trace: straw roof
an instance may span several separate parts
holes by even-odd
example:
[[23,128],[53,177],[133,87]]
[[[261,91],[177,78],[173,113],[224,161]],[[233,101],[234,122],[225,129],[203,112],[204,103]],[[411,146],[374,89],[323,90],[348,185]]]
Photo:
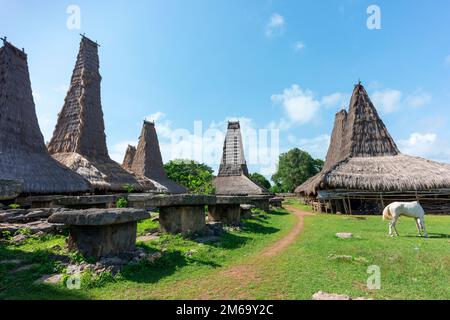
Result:
[[421,158],[401,154],[378,114],[367,93],[360,83],[355,86],[350,102],[349,113],[344,110],[337,113],[329,148],[323,170],[318,174],[307,181],[296,189],[296,193],[303,193],[309,195],[316,194],[318,190],[331,189],[345,189],[379,191],[403,191],[437,189],[450,187],[450,165],[434,162]]
[[44,139],[39,127],[33,99],[26,54],[5,40],[0,51],[0,179],[17,180],[24,182],[22,192],[27,193],[72,193],[88,191],[90,186],[83,178],[57,162],[49,155],[44,143]]
[[[167,176],[164,168],[157,135],[154,122],[144,121],[143,126],[138,145],[133,158],[130,170],[132,172],[138,177],[139,181],[146,191],[152,191],[156,189],[157,192],[168,193],[186,193],[187,189],[171,180]],[[131,158],[132,150],[128,155],[128,150],[125,156],[124,163],[126,162],[127,158]]]
[[248,176],[249,176],[248,170],[244,154],[241,131],[240,130],[240,123],[229,121],[227,132],[224,143],[222,160],[219,169],[219,173],[213,182],[216,190],[216,194],[225,195],[233,195],[244,194],[253,195],[268,194],[269,191],[253,182]]
[[126,169],[127,170],[131,170],[131,167],[136,153],[136,149],[134,146],[130,145],[128,145],[125,155],[122,165],[122,167]]
[[98,44],[83,36],[80,44],[80,48],[67,95],[51,140],[48,146],[48,150],[56,160],[78,173],[91,183],[95,191],[122,191],[125,184],[131,184],[137,191],[142,189],[136,178],[111,159],[108,154],[101,101],[100,88],[101,77],[99,71]]

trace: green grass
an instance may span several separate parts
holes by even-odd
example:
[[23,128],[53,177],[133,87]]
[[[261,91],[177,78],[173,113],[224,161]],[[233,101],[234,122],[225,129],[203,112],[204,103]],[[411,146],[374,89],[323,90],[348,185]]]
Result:
[[[153,264],[149,263],[128,266],[116,277],[107,281],[96,281],[92,284],[82,285],[82,290],[68,290],[61,284],[56,286],[42,285],[34,285],[33,281],[44,275],[58,270],[58,264],[49,259],[49,255],[57,253],[66,256],[71,255],[64,250],[56,252],[51,248],[57,245],[64,247],[66,236],[56,236],[39,239],[30,239],[22,246],[13,246],[0,244],[0,260],[21,259],[29,263],[35,262],[41,265],[30,270],[17,273],[10,272],[18,266],[10,265],[0,265],[0,299],[103,299],[178,298],[171,294],[178,281],[200,278],[207,276],[213,277],[217,268],[229,266],[249,257],[286,234],[295,222],[294,217],[283,211],[278,211],[271,214],[266,214],[247,220],[245,226],[240,230],[225,233],[219,242],[211,244],[200,244],[180,236],[164,235],[160,239],[137,244],[150,252],[155,251],[163,251],[162,257]],[[144,234],[145,230],[155,228],[158,224],[150,220],[146,220],[138,225],[138,235]],[[192,256],[186,256],[187,251],[192,251]]]
[[[430,239],[418,238],[413,219],[402,218],[398,225],[401,238],[391,238],[387,236],[387,222],[378,217],[368,216],[362,220],[355,216],[315,215],[305,218],[304,230],[296,241],[279,255],[268,259],[264,263],[256,265],[255,272],[259,275],[254,282],[237,288],[242,297],[262,299],[310,299],[315,292],[321,291],[378,299],[450,299],[450,216],[427,216],[426,221]],[[64,248],[66,235],[30,239],[22,246],[0,245],[0,260],[21,259],[36,266],[29,270],[11,273],[18,266],[0,264],[0,299],[187,299],[200,297],[203,292],[214,288],[219,292],[227,287],[229,279],[217,276],[221,270],[256,261],[259,252],[287,234],[295,224],[296,218],[282,209],[271,214],[262,215],[246,221],[245,227],[239,231],[227,232],[217,244],[202,244],[177,236],[166,235],[157,240],[137,244],[149,251],[163,251],[163,257],[154,264],[146,263],[127,267],[115,278],[105,275],[100,278],[83,277],[82,290],[68,290],[61,284],[54,286],[32,284],[42,275],[62,271],[62,267],[51,259],[52,255],[61,255],[77,261],[80,257],[66,252]],[[368,290],[366,285],[368,265],[378,265],[381,269],[381,290]],[[138,235],[158,226],[157,222],[146,220],[138,225]],[[350,255],[360,260],[345,261],[329,259],[330,255]],[[339,239],[334,236],[338,232],[351,232],[356,236],[352,239]],[[291,205],[304,210],[310,209],[290,200]],[[193,256],[185,255],[190,250]]]
[[[393,238],[387,236],[387,222],[376,216],[368,216],[366,221],[354,216],[317,215],[305,218],[305,228],[297,242],[277,258],[276,268],[270,267],[263,269],[268,279],[255,289],[254,295],[258,298],[266,299],[275,296],[285,299],[310,299],[315,292],[320,291],[377,299],[450,299],[450,216],[426,216],[426,223],[431,237],[427,239],[418,237],[413,219],[401,218],[398,227],[401,237]],[[369,265],[379,265],[381,273],[381,290],[368,290],[366,285],[368,276],[367,270]],[[331,260],[329,255],[349,255],[355,258],[363,258],[359,261]],[[339,239],[334,236],[338,232],[352,232],[356,238],[350,239]]]

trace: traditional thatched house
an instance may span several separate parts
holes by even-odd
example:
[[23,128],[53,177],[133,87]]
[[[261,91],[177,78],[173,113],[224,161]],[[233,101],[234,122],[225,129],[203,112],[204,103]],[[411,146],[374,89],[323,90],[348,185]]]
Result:
[[56,160],[78,173],[91,183],[95,191],[122,191],[125,184],[132,185],[136,191],[142,189],[135,177],[125,170],[117,163],[110,159],[107,151],[105,130],[101,102],[100,87],[101,77],[99,71],[98,44],[83,36],[81,41],[79,53],[73,73],[69,90],[66,97],[64,105],[59,115],[53,136],[48,146],[48,150]]
[[26,54],[3,39],[3,46],[0,50],[0,180],[19,180],[23,183],[21,192],[26,193],[74,193],[88,191],[90,186],[83,178],[57,162],[48,153],[44,143],[44,139],[39,127],[33,99]]
[[379,116],[366,91],[362,85],[358,83],[353,92],[348,113],[344,110],[337,113],[330,144],[324,167],[320,173],[307,181],[296,189],[296,193],[312,198],[316,198],[334,212],[359,213],[379,213],[384,206],[394,201],[412,201],[419,200],[428,212],[444,212],[450,210],[450,165],[426,160],[422,158],[405,155],[400,152]]
[[184,187],[179,185],[167,177],[163,164],[157,135],[154,122],[145,121],[144,122],[137,149],[135,148],[133,153],[133,147],[129,145],[124,161],[124,166],[126,169],[126,164],[132,159],[131,165],[129,169],[132,172],[138,177],[140,183],[146,191],[152,191],[162,193],[180,194],[187,193],[187,189]]
[[124,158],[122,165],[123,168],[130,171],[132,166],[133,161],[136,153],[136,147],[132,146],[133,145],[128,145]]
[[243,149],[242,139],[239,122],[229,122],[223,150],[223,154],[218,175],[214,180],[214,185],[216,190],[216,194],[223,195],[270,195],[269,191],[263,187],[256,184],[250,179]]

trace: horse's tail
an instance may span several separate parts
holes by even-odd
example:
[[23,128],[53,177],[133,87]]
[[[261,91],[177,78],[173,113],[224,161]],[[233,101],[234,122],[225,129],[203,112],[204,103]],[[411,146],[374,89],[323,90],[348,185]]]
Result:
[[383,220],[391,220],[392,218],[392,216],[390,212],[389,206],[387,206],[383,211]]

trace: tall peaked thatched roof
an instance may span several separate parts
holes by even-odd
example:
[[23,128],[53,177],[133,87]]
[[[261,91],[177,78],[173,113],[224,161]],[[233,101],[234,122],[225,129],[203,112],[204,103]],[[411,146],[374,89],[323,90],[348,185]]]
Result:
[[58,121],[52,138],[48,146],[49,151],[55,159],[77,172],[90,182],[95,190],[102,191],[122,191],[125,184],[133,185],[136,190],[142,189],[137,179],[110,158],[108,154],[101,101],[100,87],[101,79],[99,68],[98,44],[83,36],[80,44],[80,48],[71,80],[71,84],[62,109],[58,117]]
[[132,146],[133,145],[128,145],[124,158],[122,165],[122,167],[126,169],[127,170],[131,170],[131,168],[136,152],[136,147]]
[[179,185],[167,177],[164,167],[154,122],[144,121],[142,130],[137,148],[134,155],[130,170],[137,176],[140,182],[146,189],[155,190],[158,192],[171,193],[186,193],[187,189],[184,187]]
[[269,194],[269,191],[263,187],[256,184],[250,179],[244,154],[241,131],[240,130],[240,122],[229,121],[227,132],[224,143],[223,154],[218,175],[214,180],[214,185],[216,189],[216,194],[229,195],[234,195],[245,194],[252,195]]
[[350,102],[349,113],[344,110],[337,113],[330,143],[323,170],[317,175],[311,178],[296,189],[296,193],[315,194],[318,190],[329,189],[348,189],[382,191],[424,190],[442,188],[450,188],[450,165],[438,163],[420,158],[401,154],[372,103],[364,87],[360,83],[355,86]]
[[244,154],[242,139],[240,128],[240,123],[231,121],[228,123],[228,127],[225,139],[223,150],[223,154],[220,165],[219,170],[219,176],[238,176],[243,174],[248,176],[248,170]]
[[39,127],[33,99],[26,54],[5,40],[0,51],[0,179],[23,180],[23,193],[68,193],[88,191],[90,186],[83,178],[57,162],[49,155],[44,143],[44,139]]

